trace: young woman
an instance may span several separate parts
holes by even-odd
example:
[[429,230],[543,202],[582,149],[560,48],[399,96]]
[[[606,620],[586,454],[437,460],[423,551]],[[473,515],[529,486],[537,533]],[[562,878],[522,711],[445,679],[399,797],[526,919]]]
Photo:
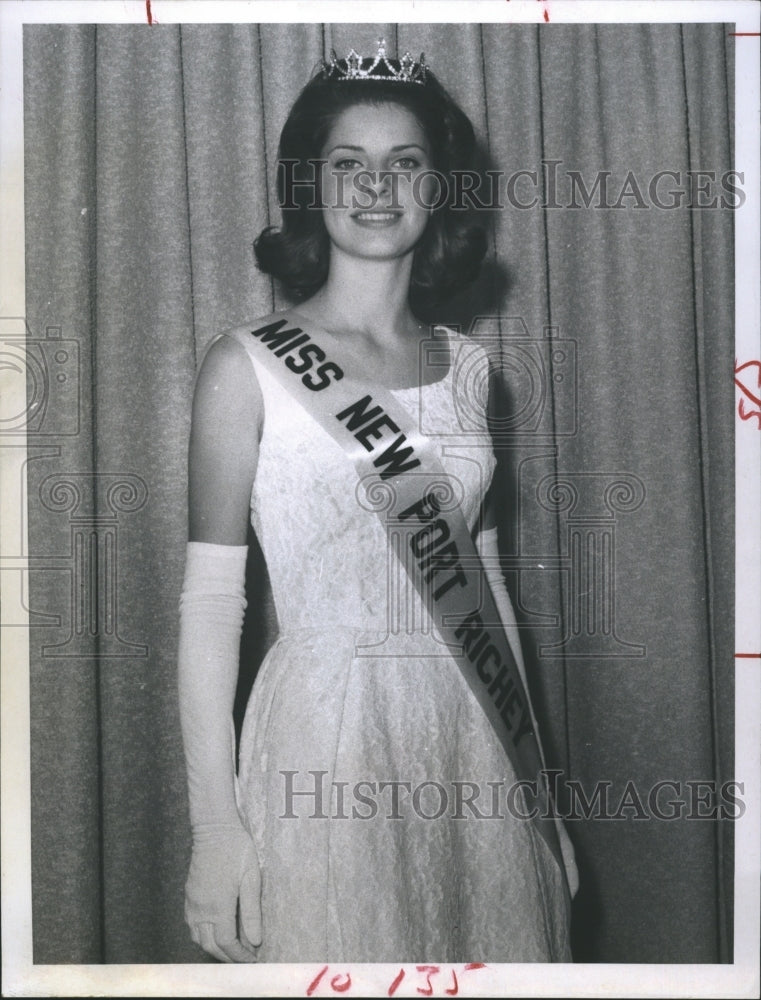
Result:
[[[464,554],[475,533],[482,553],[496,555],[496,530],[484,502],[494,466],[483,398],[462,400],[474,370],[484,372],[485,352],[453,331],[426,328],[417,313],[473,279],[485,251],[485,238],[444,195],[456,171],[471,169],[475,143],[472,126],[422,61],[388,59],[382,45],[374,58],[330,59],[299,95],[281,135],[279,189],[284,224],[264,231],[256,245],[259,266],[289,287],[299,305],[212,340],[196,381],[189,458],[190,535],[181,607],[179,680],[194,849],[186,890],[186,916],[194,941],[222,961],[569,961],[569,899],[575,876],[569,843],[561,827],[528,819],[532,805],[516,781],[526,776],[499,726],[512,726],[513,743],[532,742],[532,716],[513,668],[525,679],[511,606],[500,573],[485,571],[510,647],[472,614],[453,644],[441,612],[474,611],[461,603],[473,577]],[[279,636],[259,670],[247,709],[236,775],[231,717],[243,615],[247,525],[250,518],[265,555],[278,615]],[[411,547],[418,560],[409,573],[382,512],[392,494],[409,490],[406,509],[396,508],[396,530],[414,523]],[[470,681],[451,651],[458,642],[472,660]],[[426,475],[439,491],[414,493]],[[462,402],[467,402],[468,427],[461,423]]]

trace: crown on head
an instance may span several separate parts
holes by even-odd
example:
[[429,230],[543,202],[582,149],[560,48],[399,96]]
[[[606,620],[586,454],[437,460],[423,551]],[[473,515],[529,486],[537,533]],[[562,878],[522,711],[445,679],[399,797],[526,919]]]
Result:
[[378,80],[425,85],[427,70],[423,52],[416,61],[408,51],[399,59],[391,59],[387,57],[385,39],[380,39],[376,56],[362,57],[352,48],[345,58],[339,59],[332,49],[329,61],[322,61],[322,75],[324,79],[341,80]]

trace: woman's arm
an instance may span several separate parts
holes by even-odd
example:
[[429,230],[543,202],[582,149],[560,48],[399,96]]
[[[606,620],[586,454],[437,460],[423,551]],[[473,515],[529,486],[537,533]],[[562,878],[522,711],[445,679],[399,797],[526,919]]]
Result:
[[[259,433],[262,422],[262,400],[250,359],[234,339],[222,336],[212,343],[204,359],[195,386],[189,453],[189,539],[180,609],[180,636],[178,666],[180,713],[187,769],[190,812],[193,835],[193,854],[186,890],[186,917],[194,940],[221,961],[253,961],[251,946],[260,942],[259,873],[254,844],[239,818],[236,801],[232,710],[237,680],[239,645],[245,607],[246,539],[251,491],[257,463]],[[235,914],[240,895],[242,927],[238,933]]]
[[263,423],[263,401],[252,363],[243,346],[232,337],[221,335],[208,348],[199,372],[194,393],[189,450],[189,540],[230,545],[242,545],[246,543],[251,491],[257,467],[259,440]]

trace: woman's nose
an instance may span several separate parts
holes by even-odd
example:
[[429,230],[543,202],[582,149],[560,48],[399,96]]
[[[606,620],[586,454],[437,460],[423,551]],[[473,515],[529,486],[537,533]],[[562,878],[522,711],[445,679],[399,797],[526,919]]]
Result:
[[373,188],[379,193],[390,190],[390,172],[382,167],[377,167],[372,173],[371,183]]
[[392,187],[391,172],[387,168],[379,167],[372,172],[371,187],[377,200],[385,202],[393,193]]

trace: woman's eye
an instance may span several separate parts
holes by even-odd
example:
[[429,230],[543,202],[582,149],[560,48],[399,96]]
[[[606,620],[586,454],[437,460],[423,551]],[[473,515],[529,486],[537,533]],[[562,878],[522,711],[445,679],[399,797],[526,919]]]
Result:
[[351,158],[343,158],[335,162],[334,166],[338,169],[347,171],[356,168],[359,164],[358,160]]
[[394,165],[404,170],[413,170],[420,166],[419,162],[415,157],[409,156],[398,158]]

